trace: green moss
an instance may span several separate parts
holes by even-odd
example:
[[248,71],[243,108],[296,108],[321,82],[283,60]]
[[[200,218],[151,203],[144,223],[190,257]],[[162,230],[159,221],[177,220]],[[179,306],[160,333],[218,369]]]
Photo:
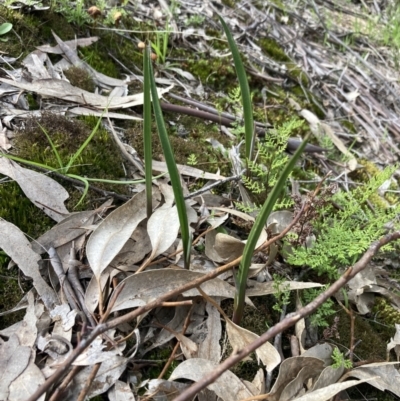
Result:
[[87,71],[83,69],[78,67],[73,66],[64,72],[64,74],[69,81],[70,81],[71,85],[78,87],[85,90],[89,92],[94,92],[95,88],[95,85],[90,75]]
[[223,90],[225,94],[237,86],[237,79],[233,65],[233,63],[229,62],[225,59],[212,59],[203,58],[199,59],[187,59],[187,68],[196,78],[200,79],[203,84],[206,84],[212,87],[217,91]]
[[[97,122],[97,118],[91,117],[82,117],[83,121],[71,120],[64,117],[52,114],[44,114],[40,120],[32,119],[28,120],[24,131],[18,132],[16,146],[18,157],[33,161],[55,168],[60,167],[46,136],[38,124],[46,131],[52,140],[65,166],[89,135]],[[68,172],[84,177],[118,180],[124,176],[121,154],[105,129],[100,128]],[[81,192],[71,185],[64,182],[60,183],[65,186],[71,197],[66,204],[68,209],[72,210],[80,198]],[[98,187],[121,193],[127,193],[128,189],[122,185],[113,185],[101,183],[93,183]],[[90,197],[79,207],[84,209],[94,206]],[[94,199],[99,195],[95,194]]]
[[400,324],[400,311],[392,306],[389,301],[385,298],[381,297],[376,297],[373,309],[373,312],[380,323],[381,322],[388,326],[392,329],[395,324]]

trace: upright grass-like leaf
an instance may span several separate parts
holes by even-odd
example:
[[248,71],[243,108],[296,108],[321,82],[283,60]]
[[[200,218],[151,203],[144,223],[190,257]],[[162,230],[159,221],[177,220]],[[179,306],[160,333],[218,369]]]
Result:
[[165,126],[156,86],[153,74],[151,62],[149,63],[150,75],[150,80],[151,94],[156,123],[159,136],[165,159],[169,173],[179,217],[181,234],[183,245],[184,266],[188,269],[190,264],[191,236],[189,229],[188,219],[186,209],[179,173],[176,164],[171,146]]
[[229,47],[232,54],[235,67],[239,83],[241,94],[242,102],[245,133],[245,152],[246,160],[251,159],[254,141],[254,130],[253,111],[252,104],[248,82],[245,70],[237,47],[233,37],[227,25],[221,16],[219,16],[220,21],[227,37]]
[[79,148],[74,155],[72,155],[69,161],[65,167],[65,172],[69,172],[68,171],[74,164],[76,160],[87,146],[97,132],[101,123],[102,119],[103,116],[106,111],[105,109],[104,111],[97,121],[96,125],[93,129],[89,136]]
[[144,150],[145,172],[146,202],[147,218],[150,218],[152,211],[152,145],[151,122],[151,117],[150,74],[150,47],[146,46],[144,53],[143,64],[144,77],[143,94],[144,97],[143,102],[143,132]]
[[253,253],[257,242],[263,228],[279,196],[285,188],[287,179],[289,176],[307,143],[308,135],[293,156],[288,162],[280,175],[278,180],[270,193],[257,217],[250,233],[243,252],[243,256],[239,268],[236,286],[237,286],[234,304],[234,311],[233,320],[235,324],[240,324],[242,317],[244,306],[247,279]]

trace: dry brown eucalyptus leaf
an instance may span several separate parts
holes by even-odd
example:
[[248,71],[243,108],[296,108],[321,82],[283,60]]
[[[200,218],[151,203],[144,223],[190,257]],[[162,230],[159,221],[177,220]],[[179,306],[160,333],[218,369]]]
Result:
[[49,217],[58,222],[64,219],[69,213],[64,204],[64,202],[69,196],[68,192],[58,183],[46,175],[22,167],[13,161],[4,157],[0,157],[0,173],[5,175],[16,181],[22,190],[35,206],[44,211]]
[[45,282],[40,273],[38,263],[41,259],[39,255],[32,250],[29,242],[21,231],[14,225],[0,218],[0,231],[2,234],[0,237],[0,247],[18,266],[25,275],[33,279],[33,284],[48,310],[51,310],[59,303],[58,298],[53,289]]
[[2,399],[7,400],[8,398],[10,384],[25,370],[29,362],[31,354],[31,348],[26,346],[21,346],[16,335],[12,335],[7,342],[3,342],[0,338],[0,395]]
[[[193,280],[205,276],[201,273],[192,272],[187,270],[171,269],[166,269],[147,271],[136,274],[129,277],[122,281],[118,286],[124,286],[112,310],[113,312],[124,309],[142,306],[168,292]],[[216,278],[201,284],[202,290],[210,296],[219,296],[225,298],[234,298],[235,294],[235,288],[223,281]],[[199,293],[196,289],[192,289],[183,293],[185,297],[199,296]]]
[[99,280],[100,276],[104,269],[108,266],[123,247],[141,221],[146,218],[146,195],[144,190],[136,195],[130,200],[112,212],[102,221],[89,238],[86,248],[87,257],[95,277]]
[[[253,395],[241,381],[239,378],[230,371],[226,371],[213,383],[207,386],[207,388],[215,392],[219,397],[225,401],[238,401],[253,396]],[[199,381],[204,376],[212,372],[217,365],[207,360],[198,358],[196,359],[190,359],[183,362],[173,371],[169,379],[170,380],[185,379],[195,381]]]
[[[35,359],[34,352],[32,351],[30,360],[28,365],[19,377],[12,382],[9,388],[9,396],[8,401],[24,401],[30,397],[37,389],[39,387],[45,382],[45,378],[39,367],[36,366],[34,362]],[[43,394],[43,395],[36,400],[40,401],[44,401],[47,394]]]
[[164,206],[166,207],[161,207],[154,211],[148,221],[147,230],[152,246],[152,251],[149,260],[152,260],[165,251],[173,244],[177,237],[180,226],[180,223],[178,213],[176,206]]

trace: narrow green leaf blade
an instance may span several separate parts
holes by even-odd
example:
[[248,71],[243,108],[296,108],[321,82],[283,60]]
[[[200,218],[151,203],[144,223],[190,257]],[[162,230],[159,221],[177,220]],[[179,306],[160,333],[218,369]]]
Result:
[[249,269],[253,253],[257,242],[263,228],[280,194],[285,187],[287,179],[304,149],[307,143],[308,134],[293,156],[288,162],[284,169],[279,177],[277,182],[270,193],[257,217],[253,227],[250,233],[243,252],[243,257],[240,264],[237,281],[238,285],[237,294],[235,298],[234,313],[233,321],[237,324],[239,324],[241,320],[244,306],[246,286]]
[[229,47],[232,54],[237,75],[241,92],[243,111],[245,134],[245,146],[246,158],[247,160],[251,158],[252,151],[254,140],[254,129],[253,112],[252,103],[249,86],[245,69],[240,56],[237,46],[231,33],[227,25],[221,16],[219,16],[220,21],[227,37]]
[[146,204],[147,217],[150,218],[152,211],[152,144],[151,121],[151,117],[150,74],[151,76],[150,67],[150,47],[147,45],[144,52],[143,66],[144,76],[144,81],[143,92],[144,96],[143,111],[143,135],[145,170]]
[[188,270],[190,263],[191,235],[189,229],[188,219],[186,209],[179,173],[165,126],[156,86],[152,70],[151,62],[150,65],[150,82],[153,107],[159,136],[168,170],[173,190],[179,217],[180,223],[181,236],[183,244],[184,264]]

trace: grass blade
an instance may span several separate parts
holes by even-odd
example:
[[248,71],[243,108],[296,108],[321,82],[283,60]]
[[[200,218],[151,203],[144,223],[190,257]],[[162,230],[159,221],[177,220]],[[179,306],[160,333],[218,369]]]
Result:
[[143,94],[144,98],[143,109],[143,130],[144,152],[145,171],[146,205],[147,217],[150,218],[152,211],[152,144],[151,121],[151,113],[150,78],[150,49],[148,45],[144,50],[143,66],[144,76]]
[[39,126],[45,135],[48,141],[49,142],[53,152],[55,155],[57,160],[60,167],[60,171],[63,172],[64,172],[64,166],[60,156],[58,152],[56,147],[51,138],[44,127],[38,123]]
[[248,274],[251,261],[256,244],[263,228],[279,196],[285,188],[287,179],[289,176],[307,143],[308,134],[305,139],[292,157],[288,162],[279,177],[278,180],[270,193],[257,217],[250,233],[243,252],[243,257],[240,264],[237,280],[237,291],[235,296],[233,321],[237,324],[240,324],[244,308],[245,294]]
[[103,115],[106,111],[105,109],[102,115],[101,115],[98,120],[90,135],[89,136],[80,147],[77,151],[70,159],[68,163],[65,167],[65,173],[69,172],[68,171],[74,163],[77,158],[78,158],[89,143],[96,133],[99,127],[102,120]]
[[150,71],[150,82],[153,107],[158,132],[165,159],[169,173],[179,217],[181,234],[183,245],[184,266],[187,270],[190,264],[191,238],[183,192],[180,179],[180,175],[178,171],[171,146],[165,126],[153,73],[151,63],[149,63]]
[[233,37],[227,25],[221,16],[219,16],[220,21],[227,37],[229,47],[231,51],[238,79],[241,92],[245,133],[245,152],[246,160],[252,159],[251,158],[254,141],[254,129],[253,112],[252,103],[249,86],[246,73],[237,47]]

